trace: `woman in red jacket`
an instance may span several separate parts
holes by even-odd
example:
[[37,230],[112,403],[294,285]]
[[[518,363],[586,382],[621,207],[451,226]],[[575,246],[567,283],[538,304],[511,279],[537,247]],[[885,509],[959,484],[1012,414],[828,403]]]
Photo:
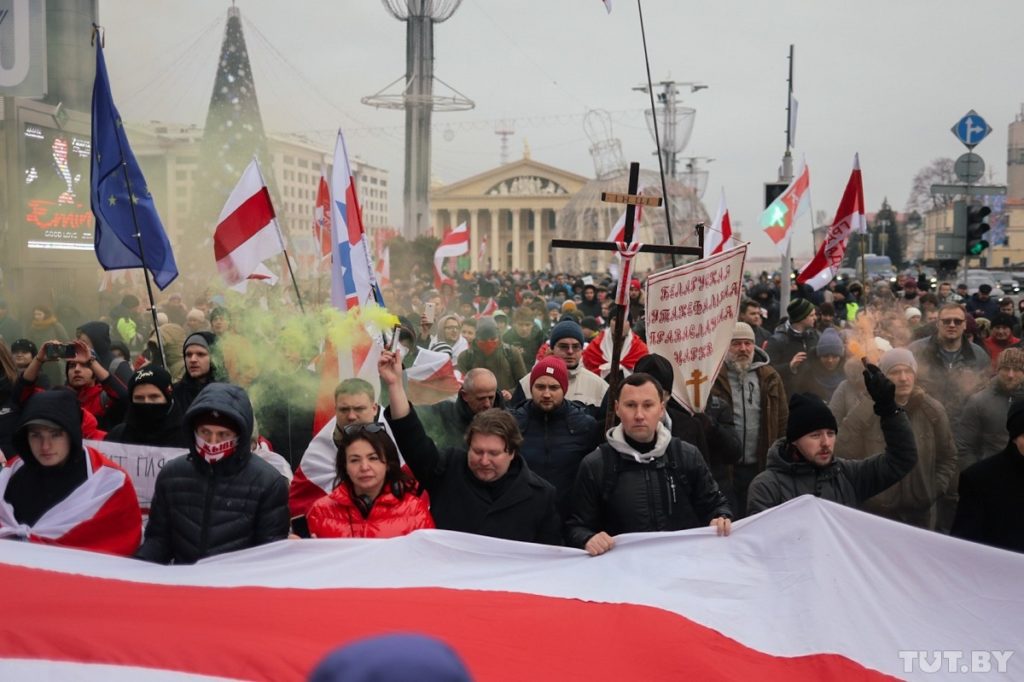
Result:
[[427,502],[419,493],[415,480],[402,469],[396,446],[381,423],[357,423],[344,426],[336,440],[338,447],[336,484],[332,493],[315,502],[306,515],[311,536],[319,538],[349,537],[362,538],[388,538],[402,536],[419,529],[435,527]]

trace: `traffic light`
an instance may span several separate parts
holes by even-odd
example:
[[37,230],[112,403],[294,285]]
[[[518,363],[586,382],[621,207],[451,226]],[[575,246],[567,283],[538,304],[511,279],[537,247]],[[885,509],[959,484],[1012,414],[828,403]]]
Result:
[[989,247],[989,243],[983,236],[991,229],[986,220],[991,211],[989,207],[981,205],[968,205],[966,209],[966,252],[968,256],[979,256]]
[[774,183],[765,183],[765,193],[764,204],[765,208],[771,205],[785,190],[789,185],[789,183],[783,182],[778,182]]

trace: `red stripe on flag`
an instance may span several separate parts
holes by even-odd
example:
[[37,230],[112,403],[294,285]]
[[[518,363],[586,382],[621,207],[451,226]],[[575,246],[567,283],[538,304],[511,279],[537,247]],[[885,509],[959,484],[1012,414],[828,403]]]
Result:
[[219,261],[250,239],[268,224],[275,216],[267,188],[263,187],[244,202],[217,226],[214,237],[215,260]]
[[787,682],[824,679],[861,680],[892,679],[833,653],[787,658],[761,653],[676,614],[644,605],[600,603],[507,592],[426,588],[384,589],[280,589],[257,587],[222,588],[160,585],[94,578],[0,564],[0,584],[18,586],[5,592],[0,657],[130,665],[251,680],[304,680],[314,665],[330,650],[354,639],[384,633],[415,632],[433,635],[451,644],[466,663],[475,680],[568,679],[608,680],[747,679]]

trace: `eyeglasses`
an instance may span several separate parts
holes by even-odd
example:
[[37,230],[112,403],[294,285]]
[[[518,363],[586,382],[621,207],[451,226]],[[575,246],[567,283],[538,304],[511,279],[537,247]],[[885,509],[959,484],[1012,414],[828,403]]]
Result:
[[563,352],[570,353],[577,352],[582,349],[582,345],[578,344],[574,344],[556,343],[555,348]]
[[385,431],[385,428],[382,424],[370,422],[372,423],[355,423],[346,425],[342,430],[345,435],[350,436],[354,436],[363,433],[368,433],[373,434]]
[[939,323],[947,326],[959,326],[965,324],[965,319],[957,318],[947,318],[943,319],[939,319]]

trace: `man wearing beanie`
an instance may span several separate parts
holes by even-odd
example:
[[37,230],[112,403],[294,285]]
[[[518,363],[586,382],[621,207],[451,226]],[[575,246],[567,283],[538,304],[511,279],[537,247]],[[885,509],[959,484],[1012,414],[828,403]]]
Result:
[[[568,400],[579,402],[586,405],[599,406],[602,402],[607,389],[607,383],[603,379],[584,367],[581,359],[585,345],[583,329],[575,320],[562,320],[551,329],[548,341],[549,354],[564,361],[568,372],[569,382],[565,397]],[[519,385],[512,399],[512,405],[519,405],[530,395],[530,375],[526,375],[520,380]]]
[[1009,409],[1005,425],[1009,440],[1000,452],[969,467],[961,474],[959,482],[959,502],[951,532],[953,536],[1017,552],[1024,552],[1024,402],[1015,402]]
[[1000,313],[991,318],[991,334],[983,342],[984,347],[991,358],[992,368],[996,368],[998,356],[1003,350],[1020,345],[1021,339],[1013,335],[1013,329],[1016,319],[1011,315]]
[[729,503],[717,484],[700,451],[693,445],[672,436],[664,421],[667,393],[649,373],[637,372],[625,378],[614,406],[620,424],[606,433],[607,442],[586,456],[580,466],[573,489],[566,529],[566,544],[584,549],[593,557],[613,549],[616,535],[626,533],[681,530],[710,525],[721,536],[729,535],[733,516]]
[[184,429],[190,437],[189,454],[168,461],[158,474],[143,543],[135,556],[156,563],[190,564],[209,556],[256,546],[287,538],[289,529],[288,482],[269,464],[251,454],[250,441],[254,420],[252,407],[245,390],[232,384],[214,383],[204,388],[185,414]]
[[790,399],[786,435],[774,443],[769,451],[767,468],[752,481],[748,495],[748,513],[753,514],[779,505],[798,496],[809,494],[847,506],[858,507],[867,499],[897,483],[913,468],[917,460],[916,444],[908,418],[896,401],[896,387],[877,366],[867,364],[863,373],[866,389],[873,402],[873,409],[880,421],[885,445],[884,451],[869,458],[857,461],[834,457],[837,428],[836,420],[824,402],[812,395],[796,394]]
[[726,359],[713,386],[711,396],[726,403],[731,411],[733,426],[741,443],[742,456],[730,469],[732,493],[735,497],[735,518],[741,518],[746,512],[748,487],[755,476],[765,469],[768,451],[771,445],[784,435],[788,416],[787,397],[782,379],[768,363],[768,355],[755,344],[754,330],[745,322],[736,322]]
[[[895,386],[895,402],[907,415],[913,432],[917,451],[917,464],[900,482],[865,502],[862,509],[881,516],[929,530],[936,530],[938,519],[937,501],[951,488],[957,472],[957,455],[949,420],[941,404],[916,386],[917,361],[907,348],[895,348],[884,353],[879,360],[879,368]],[[879,421],[867,401],[862,401],[843,421],[835,447],[836,457],[863,461],[886,445]],[[946,530],[952,518],[946,521]]]
[[782,377],[788,396],[795,392],[797,377],[810,355],[814,353],[819,336],[816,330],[817,313],[814,304],[805,298],[798,297],[793,299],[787,308],[788,319],[780,325],[764,347],[771,365]]
[[939,400],[944,406],[951,421],[955,423],[965,401],[985,380],[991,370],[990,356],[983,348],[970,341],[966,334],[967,316],[962,306],[955,303],[946,303],[939,308],[935,334],[913,342],[908,347],[918,362],[918,383],[927,394]]
[[796,383],[796,391],[802,393],[812,393],[826,402],[830,401],[834,392],[845,379],[843,364],[846,356],[844,341],[836,328],[826,328],[821,333],[813,355],[804,363],[804,367],[798,375]]
[[[185,374],[181,380],[174,384],[173,391],[182,411],[186,411],[204,387],[211,383],[219,381],[217,369],[212,360],[212,352],[211,348],[216,338],[212,332],[194,332],[187,336],[183,344],[182,350],[185,363]],[[164,352],[171,352],[169,348]]]
[[130,400],[124,422],[115,426],[108,432],[106,440],[122,443],[166,447],[187,448],[191,442],[182,428],[183,414],[173,395],[171,376],[163,367],[150,364],[135,372],[129,381],[128,392]]
[[996,375],[990,379],[985,388],[969,397],[961,410],[955,436],[960,471],[964,471],[974,463],[992,456],[1004,449],[1006,445],[1004,430],[1010,406],[1024,401],[1024,348],[1007,348],[1000,353],[996,362]]
[[533,472],[554,486],[557,493],[557,504],[560,518],[567,518],[569,498],[579,465],[583,458],[598,445],[600,430],[596,420],[586,412],[584,408],[565,398],[569,385],[569,375],[564,361],[556,356],[550,355],[537,362],[529,376],[531,397],[511,412],[523,437],[521,453]]
[[493,373],[498,383],[498,390],[502,393],[505,400],[510,400],[519,378],[526,374],[526,367],[520,351],[503,343],[494,318],[485,317],[478,320],[475,339],[457,360],[457,367],[464,375],[474,368],[485,368]]

